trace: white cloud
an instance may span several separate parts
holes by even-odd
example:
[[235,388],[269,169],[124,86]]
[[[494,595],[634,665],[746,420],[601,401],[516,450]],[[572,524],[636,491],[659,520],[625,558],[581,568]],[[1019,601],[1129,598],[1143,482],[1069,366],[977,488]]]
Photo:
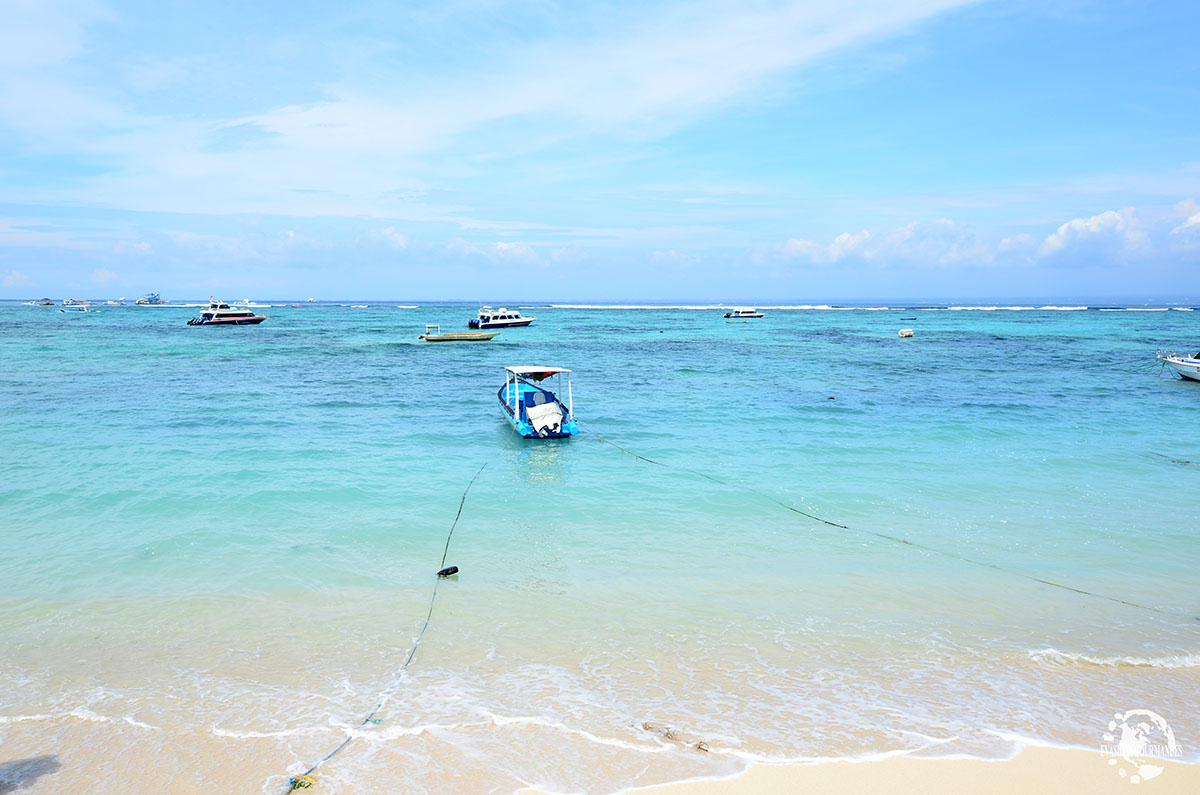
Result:
[[1088,218],[1075,218],[1063,224],[1052,234],[1046,237],[1039,249],[1039,256],[1047,257],[1070,253],[1085,249],[1093,252],[1102,251],[1106,253],[1144,249],[1148,244],[1148,238],[1137,217],[1135,207],[1116,211],[1110,210]]
[[790,239],[779,249],[786,258],[805,260],[818,264],[836,263],[849,260],[871,262],[884,267],[899,263],[908,263],[926,266],[951,266],[959,264],[977,265],[991,262],[995,252],[985,244],[977,240],[974,234],[946,218],[932,221],[915,221],[901,227],[876,235],[865,228],[853,233],[847,232],[837,235],[828,246],[806,239]]
[[403,249],[407,248],[409,244],[409,240],[408,236],[398,231],[395,226],[389,226],[379,231],[380,236],[391,246],[398,249]]
[[659,264],[683,267],[690,267],[700,262],[700,257],[694,254],[679,251],[673,249],[664,251],[660,250],[654,251],[651,257],[652,262]]
[[[501,159],[588,136],[613,135],[641,139],[659,137],[733,102],[751,100],[776,77],[845,47],[900,32],[921,20],[970,0],[859,0],[851,5],[787,2],[746,5],[715,2],[677,4],[634,15],[614,15],[607,26],[578,35],[493,46],[469,72],[408,65],[354,73],[354,81],[290,87],[291,101],[249,112],[217,107],[175,116],[127,111],[133,98],[117,96],[119,78],[92,87],[81,78],[88,23],[104,17],[104,8],[85,3],[39,15],[29,36],[48,39],[46,58],[61,69],[42,69],[34,53],[16,54],[18,80],[0,80],[0,120],[37,136],[35,146],[48,131],[70,142],[73,153],[104,157],[112,167],[70,190],[42,189],[43,199],[67,198],[138,210],[225,213],[234,212],[407,218],[438,213],[438,208],[396,205],[395,191],[480,173],[479,153],[496,152]],[[175,78],[188,53],[166,57],[136,54],[139,69],[150,74],[139,85]],[[212,143],[233,128],[257,131],[232,150],[213,148]],[[315,91],[328,99],[310,101]]]
[[15,269],[11,269],[3,276],[2,286],[8,288],[18,288],[31,287],[35,286],[33,280],[25,273]]
[[92,272],[91,281],[96,284],[102,285],[117,279],[117,274],[109,270],[102,268],[97,268]]

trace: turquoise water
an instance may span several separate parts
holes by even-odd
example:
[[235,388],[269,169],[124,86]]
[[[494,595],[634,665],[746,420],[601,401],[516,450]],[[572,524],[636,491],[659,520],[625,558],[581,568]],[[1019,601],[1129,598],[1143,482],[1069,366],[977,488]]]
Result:
[[[224,791],[271,792],[336,746],[384,694],[383,718],[317,772],[327,791],[366,791],[403,781],[402,791],[601,791],[735,771],[749,762],[855,757],[893,752],[1006,756],[1024,741],[1097,746],[1113,711],[1148,707],[1168,719],[1186,750],[1200,739],[1194,695],[1200,683],[1200,443],[1194,433],[1200,388],[1157,369],[1155,348],[1200,349],[1200,311],[769,310],[763,320],[727,325],[716,310],[523,307],[539,320],[482,345],[420,343],[425,322],[463,329],[474,308],[447,304],[400,310],[392,303],[357,309],[333,305],[273,308],[258,328],[187,328],[191,310],[124,307],[71,316],[43,307],[0,305],[0,732],[8,757],[54,754],[64,767],[36,785],[52,792],[96,774],[124,778],[137,790],[194,791],[175,771],[198,771]],[[505,364],[572,367],[579,437],[534,443],[514,436],[495,403]],[[487,463],[469,494],[446,561],[463,572],[441,586],[432,623],[409,670],[398,674],[425,617],[437,564],[468,480]],[[645,720],[711,747],[707,755],[639,728]],[[774,499],[844,526],[842,530],[785,510]],[[641,462],[598,439],[596,433],[665,466]]]

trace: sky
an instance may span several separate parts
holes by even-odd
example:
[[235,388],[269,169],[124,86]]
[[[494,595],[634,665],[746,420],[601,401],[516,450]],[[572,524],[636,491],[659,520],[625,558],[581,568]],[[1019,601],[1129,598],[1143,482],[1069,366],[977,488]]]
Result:
[[803,301],[1091,296],[1163,301],[1200,299],[1200,4],[1189,2],[849,0],[842,2],[591,2],[451,0],[432,2],[101,2],[97,0],[0,0],[0,291],[0,298],[136,296],[154,290],[165,297],[597,300],[738,299]]

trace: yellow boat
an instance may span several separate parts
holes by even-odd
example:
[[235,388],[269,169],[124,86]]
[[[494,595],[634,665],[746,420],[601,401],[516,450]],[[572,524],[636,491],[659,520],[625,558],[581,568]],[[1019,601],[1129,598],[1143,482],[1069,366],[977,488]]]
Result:
[[427,324],[425,333],[418,338],[428,342],[484,342],[498,336],[499,332],[454,332],[442,333],[439,325]]

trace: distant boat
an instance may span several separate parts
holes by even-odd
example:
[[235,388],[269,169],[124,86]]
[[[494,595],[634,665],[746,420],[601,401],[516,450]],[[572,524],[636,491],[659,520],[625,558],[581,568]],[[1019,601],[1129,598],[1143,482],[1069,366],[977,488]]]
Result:
[[88,305],[84,304],[78,304],[68,305],[66,304],[58,310],[64,313],[84,313],[98,311],[93,309]]
[[107,300],[105,303],[106,306],[124,306],[125,302],[123,298],[115,300]]
[[307,300],[308,303],[311,303],[315,301],[315,299],[310,297]]
[[[497,393],[498,401],[506,419],[524,438],[565,438],[578,434],[578,427],[573,415],[573,406],[570,377],[571,370],[556,367],[536,366],[504,367],[506,380]],[[540,382],[557,375],[558,379],[558,394],[539,386]],[[562,392],[562,376],[567,375],[567,403],[563,403],[559,396]]]
[[161,299],[159,293],[147,293],[144,297],[140,298],[135,301],[135,305],[162,305],[170,303]]
[[43,298],[36,302],[39,306],[54,306],[54,300],[47,298]]
[[736,319],[747,318],[760,318],[765,317],[765,313],[762,313],[753,308],[737,308],[725,313],[723,317]]
[[62,306],[67,307],[91,306],[91,302],[87,299],[69,298],[62,301]]
[[256,325],[262,323],[267,317],[256,315],[248,308],[232,308],[225,302],[212,300],[208,309],[204,311],[197,317],[191,319],[186,323],[191,326],[205,326]]
[[1200,381],[1200,352],[1193,357],[1171,351],[1159,351],[1156,358],[1169,366],[1183,378],[1192,381]]
[[425,333],[418,338],[428,342],[478,342],[487,341],[497,336],[500,332],[452,332],[442,333],[439,325],[427,324]]
[[530,325],[537,318],[529,317],[522,317],[519,311],[502,308],[494,310],[490,307],[481,307],[478,312],[478,317],[469,321],[468,327],[478,329],[522,327]]

